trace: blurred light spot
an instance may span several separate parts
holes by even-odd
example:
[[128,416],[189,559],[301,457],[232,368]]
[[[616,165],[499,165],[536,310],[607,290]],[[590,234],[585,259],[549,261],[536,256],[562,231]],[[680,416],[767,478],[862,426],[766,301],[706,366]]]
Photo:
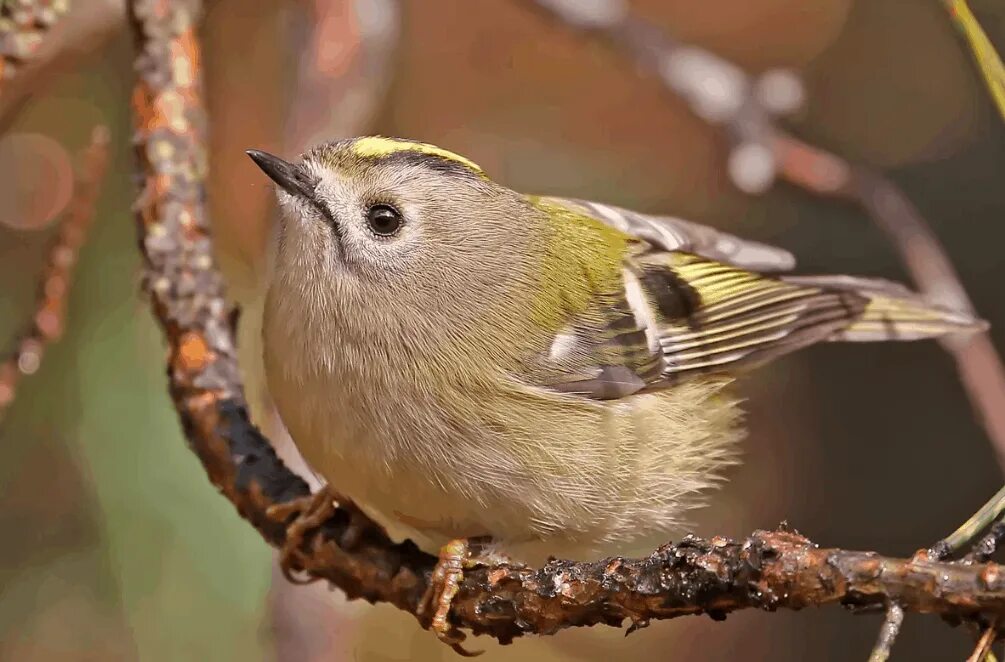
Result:
[[74,173],[70,155],[57,141],[40,134],[21,133],[4,136],[0,141],[0,224],[19,230],[33,230],[45,228],[64,210],[72,195],[74,184]]
[[46,306],[39,310],[36,314],[34,319],[35,325],[40,333],[46,340],[50,341],[58,339],[62,334],[63,328],[64,306],[64,300],[58,299],[47,302]]
[[729,156],[728,167],[731,178],[738,188],[749,194],[756,194],[761,193],[768,189],[774,180],[776,172],[776,164],[773,152],[766,145],[754,142],[742,144],[736,147]]
[[627,4],[622,0],[538,0],[538,3],[561,15],[568,22],[578,27],[600,28],[615,25],[624,19],[627,13]]
[[39,369],[41,362],[41,356],[43,351],[43,347],[41,343],[33,339],[23,341],[18,358],[18,368],[23,375],[32,375]]
[[[828,48],[839,35],[855,0],[711,0],[704,2],[689,0],[633,0],[632,7],[642,15],[650,16],[679,40],[702,46],[750,70],[757,71],[780,65],[803,65],[810,62]],[[892,4],[873,0],[873,4]]]
[[396,6],[392,4],[392,0],[356,0],[353,6],[357,19],[360,32],[365,38],[376,37],[386,37],[392,35],[397,26],[398,14]]
[[725,121],[735,116],[743,102],[747,91],[747,78],[743,71],[730,63],[702,50],[688,47],[683,47],[673,51],[660,65],[660,73],[670,85],[689,99],[695,112],[704,119],[716,123]]
[[311,35],[312,42],[309,46],[309,51],[313,58],[316,73],[326,76],[338,76],[346,73],[359,49],[361,41],[358,20],[354,12],[355,6],[344,3],[330,3],[322,0],[313,4],[313,16],[316,26]]
[[805,99],[805,91],[801,80],[793,71],[785,69],[774,69],[766,72],[757,80],[755,93],[760,103],[773,114],[784,115],[793,113],[801,107]]

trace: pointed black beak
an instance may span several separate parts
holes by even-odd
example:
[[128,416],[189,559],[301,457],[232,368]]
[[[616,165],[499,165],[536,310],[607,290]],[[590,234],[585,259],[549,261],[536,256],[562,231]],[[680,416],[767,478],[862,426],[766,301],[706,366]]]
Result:
[[245,152],[262,170],[270,178],[279,186],[289,194],[295,196],[301,196],[313,201],[316,184],[316,181],[296,166],[264,151],[250,149]]

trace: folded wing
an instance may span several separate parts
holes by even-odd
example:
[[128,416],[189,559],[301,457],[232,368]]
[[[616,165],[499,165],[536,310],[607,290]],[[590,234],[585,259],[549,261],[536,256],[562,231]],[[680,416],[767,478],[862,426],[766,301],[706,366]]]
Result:
[[772,273],[791,268],[795,260],[784,250],[748,241],[679,219],[649,216],[591,202],[550,198],[550,202],[603,221],[639,239],[623,268],[623,292],[605,294],[591,311],[562,330],[546,359],[557,367],[546,381],[554,389],[600,399],[616,399],[641,391],[665,388],[696,375],[750,368],[816,342],[913,340],[984,329],[986,324],[967,313],[936,306],[901,285],[886,281],[845,276],[795,276]]

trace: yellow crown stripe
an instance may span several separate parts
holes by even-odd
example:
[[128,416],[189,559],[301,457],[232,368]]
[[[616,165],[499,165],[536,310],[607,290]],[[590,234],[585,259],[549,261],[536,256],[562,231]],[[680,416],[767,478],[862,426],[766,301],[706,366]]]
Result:
[[358,138],[352,145],[352,150],[356,155],[366,158],[378,158],[402,152],[415,152],[438,157],[458,163],[482,175],[484,174],[480,166],[468,159],[453,152],[429,144],[376,136]]

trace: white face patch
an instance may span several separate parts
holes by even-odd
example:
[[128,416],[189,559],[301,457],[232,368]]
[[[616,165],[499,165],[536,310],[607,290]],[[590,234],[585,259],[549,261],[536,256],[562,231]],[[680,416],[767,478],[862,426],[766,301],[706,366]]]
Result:
[[[418,168],[404,164],[389,171],[345,172],[317,161],[307,160],[304,166],[317,181],[315,197],[333,219],[341,246],[341,259],[355,267],[369,269],[378,272],[400,272],[407,269],[417,254],[422,235],[421,205],[410,190],[410,182]],[[391,236],[378,236],[368,225],[367,212],[370,207],[379,204],[389,205],[400,213],[404,221],[399,231]]]

